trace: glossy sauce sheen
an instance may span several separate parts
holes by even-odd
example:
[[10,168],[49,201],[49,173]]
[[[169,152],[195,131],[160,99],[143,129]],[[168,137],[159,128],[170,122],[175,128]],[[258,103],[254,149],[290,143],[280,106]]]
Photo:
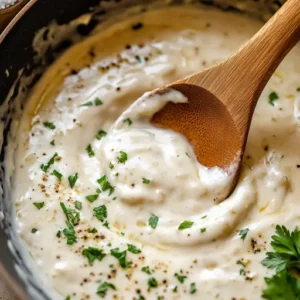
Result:
[[[192,148],[183,137],[173,132],[155,128],[147,120],[167,101],[187,101],[182,95],[173,91],[161,97],[143,96],[136,105],[126,109],[144,93],[215,64],[233,53],[260,28],[261,23],[243,16],[211,10],[180,7],[147,13],[100,31],[95,36],[67,51],[47,72],[34,89],[20,124],[14,161],[14,194],[16,230],[22,238],[31,257],[28,262],[54,299],[98,299],[97,288],[105,282],[112,285],[106,285],[106,298],[112,299],[170,299],[259,299],[265,284],[263,278],[274,274],[261,264],[270,243],[270,237],[278,223],[293,229],[299,222],[300,216],[299,198],[300,154],[298,147],[300,116],[300,93],[296,91],[300,83],[299,49],[294,48],[276,72],[262,95],[255,112],[244,159],[241,178],[233,194],[222,202],[222,195],[229,177],[217,168],[207,170],[197,162]],[[69,246],[62,231],[66,226],[66,217],[59,203],[80,213],[80,221],[74,226],[77,242]],[[107,255],[101,260],[96,259],[91,266],[82,252],[89,247],[96,247]],[[125,265],[109,253],[116,248],[127,255]],[[107,212],[100,220],[93,209],[105,205]],[[49,162],[54,153],[58,153],[46,173],[40,166]],[[72,189],[67,178],[77,173],[79,177]],[[269,94],[275,91],[279,97],[273,104],[268,101]],[[245,274],[241,274],[238,260],[245,262]],[[239,232],[244,229],[249,230],[243,241]],[[82,203],[82,210],[75,209],[75,200]],[[38,209],[33,202],[44,202],[44,207]],[[61,180],[53,174],[54,169],[62,175]],[[133,245],[140,250],[131,252]]]

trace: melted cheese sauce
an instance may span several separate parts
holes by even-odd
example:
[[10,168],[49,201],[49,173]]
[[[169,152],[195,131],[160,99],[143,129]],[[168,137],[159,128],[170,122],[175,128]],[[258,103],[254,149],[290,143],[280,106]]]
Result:
[[[31,257],[28,261],[44,286],[48,288],[53,299],[97,299],[102,296],[115,299],[259,299],[265,284],[263,278],[273,273],[261,265],[276,224],[293,228],[299,223],[300,215],[299,199],[300,157],[297,141],[300,137],[300,93],[296,91],[300,83],[299,49],[294,49],[275,73],[262,95],[254,114],[240,180],[233,194],[227,199],[220,201],[230,177],[218,168],[206,169],[197,162],[192,148],[180,134],[152,127],[147,120],[167,101],[185,102],[185,98],[175,90],[161,97],[143,96],[133,107],[127,108],[145,92],[216,64],[234,52],[260,28],[261,23],[243,16],[211,10],[180,7],[146,13],[100,31],[94,36],[70,49],[50,68],[35,87],[19,125],[14,162],[14,193],[16,229]],[[87,259],[87,247],[98,248],[101,252],[94,261]],[[268,95],[274,91],[280,97],[271,103]],[[72,212],[64,213],[62,203]],[[237,263],[240,259],[246,267]]]

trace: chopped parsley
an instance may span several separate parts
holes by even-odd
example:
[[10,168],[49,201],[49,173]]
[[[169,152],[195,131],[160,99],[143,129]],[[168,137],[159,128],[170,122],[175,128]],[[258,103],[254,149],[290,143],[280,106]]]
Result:
[[75,208],[79,210],[83,209],[82,208],[82,203],[81,202],[76,200],[75,203]]
[[61,179],[63,176],[61,173],[56,170],[54,170],[52,174],[60,180],[61,180]]
[[127,118],[123,120],[123,123],[127,123],[128,125],[128,126],[132,125],[132,120],[129,118]]
[[137,62],[141,63],[142,61],[141,57],[138,55],[136,55],[135,58]]
[[92,203],[98,199],[99,194],[94,194],[96,195],[90,195],[86,196],[86,199],[90,202]]
[[101,99],[97,97],[94,102],[95,106],[99,106],[103,104],[102,100]]
[[67,229],[66,227],[63,231],[63,233],[67,239],[67,243],[68,245],[72,245],[77,242],[76,234],[74,228],[73,224],[71,222],[67,221],[66,220]]
[[142,28],[143,28],[144,24],[140,22],[139,22],[135,24],[133,24],[131,28],[133,29],[131,30],[138,30]]
[[50,167],[50,166],[54,164],[55,160],[58,155],[56,152],[50,159],[47,164],[43,164],[41,165],[41,169],[45,172],[47,172]]
[[114,187],[112,187],[112,186],[108,180],[106,175],[103,176],[99,179],[97,181],[101,187],[102,191],[104,192],[108,190],[109,190],[109,195],[111,195],[114,191]]
[[178,280],[180,283],[184,283],[184,280],[188,277],[183,275],[176,273],[174,275]]
[[241,260],[239,260],[235,263],[238,265],[240,265],[244,267],[246,266],[245,263]]
[[98,286],[97,291],[97,295],[98,295],[103,298],[106,296],[108,289],[116,290],[116,287],[111,283],[107,282],[103,282]]
[[55,146],[55,140],[52,140],[50,143],[50,145]]
[[158,224],[159,218],[155,215],[152,214],[150,218],[149,219],[148,223],[151,228],[156,229],[156,228]]
[[249,231],[249,229],[247,228],[240,230],[239,234],[240,238],[244,241]]
[[275,101],[279,99],[279,98],[278,94],[274,91],[270,93],[269,96],[269,101],[268,101],[270,105],[275,106]]
[[90,158],[91,157],[95,156],[95,153],[90,143],[86,148],[85,150],[86,150]]
[[114,166],[110,161],[109,167],[111,170],[115,167]]
[[100,140],[108,134],[104,131],[103,130],[99,130],[96,135],[96,137],[99,141]]
[[149,275],[151,275],[151,271],[149,266],[145,266],[141,268],[141,271]]
[[104,222],[107,217],[107,209],[105,205],[101,205],[101,206],[94,208],[93,210],[95,214],[94,214],[99,221]]
[[44,127],[45,127],[49,129],[54,130],[56,128],[54,124],[54,123],[46,121],[44,122],[43,123]]
[[94,234],[98,232],[98,231],[95,227],[93,228],[88,230],[89,233],[93,233]]
[[82,107],[89,107],[94,106],[92,105],[99,106],[103,104],[103,103],[101,99],[97,97],[94,101],[95,102],[91,101],[87,102],[79,106]]
[[153,277],[151,278],[149,278],[148,281],[148,286],[151,290],[151,288],[155,288],[159,285],[158,284],[157,280]]
[[297,92],[300,92],[300,87],[298,87],[297,90]]
[[110,250],[112,256],[113,256],[118,259],[119,263],[120,264],[122,268],[127,268],[131,267],[132,263],[133,262],[128,262],[126,259],[127,255],[127,251],[119,251],[119,248],[115,248]]
[[75,185],[78,178],[78,173],[73,174],[75,175],[70,175],[68,178],[69,184],[72,189]]
[[89,107],[93,106],[93,102],[91,101],[85,103],[80,105],[80,107]]
[[205,233],[206,232],[206,228],[201,228],[200,231],[201,233]]
[[60,202],[60,205],[66,217],[68,222],[69,222],[73,225],[78,225],[80,220],[80,217],[79,212],[76,211],[76,210],[69,208],[66,207],[64,203]]
[[39,229],[33,228],[32,227],[31,233],[36,233],[38,230]]
[[117,157],[119,163],[124,163],[128,160],[128,156],[127,153],[126,153],[122,151],[120,151],[120,155],[121,156]]
[[183,222],[179,225],[178,230],[184,230],[192,227],[194,223],[195,222],[189,221],[185,221]]
[[87,257],[88,260],[90,265],[94,265],[93,264],[96,259],[100,261],[107,255],[103,252],[103,251],[97,248],[91,247],[87,247],[89,248],[85,248],[82,252],[83,255]]
[[271,238],[272,239],[271,243],[272,249],[273,247],[274,252],[267,252],[267,257],[261,262],[264,266],[271,269],[275,269],[278,272],[285,270],[289,270],[291,268],[300,271],[300,231],[297,227],[292,233],[284,226],[277,225],[275,233]]
[[146,178],[142,178],[143,182],[142,180],[143,184],[150,184],[151,181],[150,180]]
[[56,234],[56,237],[60,238],[61,236],[61,230],[58,230]]
[[45,203],[43,202],[34,202],[33,204],[36,208],[40,210],[40,209],[44,207]]
[[191,283],[190,286],[189,292],[190,294],[194,294],[195,293],[197,289],[196,288],[196,284],[195,283]]
[[131,244],[127,244],[128,248],[128,251],[133,252],[131,253],[137,254],[141,253],[141,250],[136,247],[136,246]]

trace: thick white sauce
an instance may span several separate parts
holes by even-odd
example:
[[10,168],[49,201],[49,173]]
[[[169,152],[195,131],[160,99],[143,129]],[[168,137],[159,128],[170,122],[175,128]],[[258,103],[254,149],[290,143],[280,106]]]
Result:
[[[14,200],[16,212],[16,228],[31,256],[30,263],[54,299],[98,299],[97,289],[104,281],[114,286],[106,286],[108,299],[200,299],[259,299],[265,284],[263,278],[274,273],[261,265],[276,224],[282,224],[292,229],[299,223],[300,215],[299,195],[300,157],[297,141],[300,137],[300,93],[296,91],[300,84],[299,50],[294,48],[276,72],[262,95],[255,112],[245,156],[241,178],[233,194],[222,202],[220,198],[230,178],[219,168],[207,170],[197,162],[192,148],[182,136],[173,132],[155,128],[147,120],[167,101],[187,101],[182,95],[174,91],[160,97],[143,97],[134,105],[127,109],[143,93],[213,65],[232,54],[259,29],[262,23],[230,13],[182,7],[147,13],[111,27],[67,51],[47,72],[34,89],[20,124],[14,161]],[[80,221],[76,220],[74,228],[77,241],[70,245],[62,231],[66,228],[66,216],[61,208],[60,203],[80,214]],[[100,262],[97,258],[91,265],[82,251],[90,246],[101,249],[106,255]],[[116,248],[126,252],[127,267],[109,252]],[[275,90],[279,97],[272,106],[268,100],[268,95]],[[68,177],[77,173],[79,177],[72,189]],[[241,265],[236,264],[239,259],[245,262],[245,274],[240,274]],[[131,253],[127,244],[135,245],[141,253]],[[238,233],[245,228],[249,229],[244,241]],[[178,230],[183,221],[189,221],[189,228]],[[82,210],[75,209],[75,201],[82,202]],[[134,31],[131,27],[140,22],[144,25]],[[44,202],[44,207],[37,209],[35,202]],[[46,165],[57,152],[52,164]],[[181,281],[175,273],[185,277]],[[141,269],[148,266],[150,272]],[[106,131],[105,137],[99,130]]]

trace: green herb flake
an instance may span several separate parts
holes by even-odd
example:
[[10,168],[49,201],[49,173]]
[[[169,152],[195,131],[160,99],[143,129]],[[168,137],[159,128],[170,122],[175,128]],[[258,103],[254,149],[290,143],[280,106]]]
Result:
[[70,175],[68,178],[69,184],[72,189],[75,185],[78,178],[78,173],[73,174],[75,175]]
[[63,233],[67,239],[67,243],[68,245],[72,245],[77,242],[76,233],[75,234],[74,226],[68,221],[66,221],[67,229],[66,227],[63,231]]
[[158,284],[157,280],[153,277],[151,278],[149,278],[148,281],[148,286],[151,290],[151,288],[155,288],[159,285]]
[[58,230],[56,234],[56,237],[60,238],[61,236],[61,230]]
[[108,229],[110,229],[108,221],[106,220],[103,224],[103,226],[107,228]]
[[194,222],[190,221],[187,221],[187,220],[183,222],[179,225],[178,230],[182,231],[183,230],[191,228],[193,226]]
[[107,209],[105,205],[101,205],[101,206],[94,208],[93,210],[95,214],[94,214],[99,221],[104,222],[107,217]]
[[241,260],[239,260],[235,263],[238,265],[240,265],[244,267],[246,266],[245,263]]
[[97,248],[91,247],[87,247],[89,248],[85,248],[82,252],[82,255],[86,256],[88,260],[90,265],[94,265],[93,264],[96,259],[100,261],[107,255],[101,250]]
[[196,288],[196,284],[195,283],[191,283],[190,286],[189,292],[190,294],[194,294],[197,290]]
[[97,97],[94,102],[95,106],[99,106],[104,104],[103,103],[101,99]]
[[47,172],[49,170],[50,166],[54,164],[55,160],[58,155],[56,152],[50,159],[47,164],[43,164],[41,165],[41,169],[45,172]]
[[95,156],[95,153],[90,143],[86,148],[85,150],[87,151],[89,157],[91,157]]
[[97,181],[101,187],[102,191],[104,192],[108,190],[109,190],[109,195],[111,195],[114,191],[114,187],[112,187],[112,186],[108,180],[106,175],[103,176],[99,179]]
[[127,153],[126,153],[122,151],[120,151],[120,155],[121,156],[117,157],[119,163],[124,163],[128,160],[128,156]]
[[141,271],[149,275],[151,275],[151,271],[149,266],[145,266],[141,268]]
[[138,55],[136,55],[135,58],[137,62],[141,63],[142,61],[141,57]]
[[279,99],[279,98],[278,94],[274,91],[270,93],[269,96],[269,101],[268,101],[270,105],[275,106],[275,101]]
[[100,140],[107,135],[107,132],[103,131],[104,130],[99,130],[96,135],[96,137],[99,141]]
[[111,170],[114,169],[114,165],[110,162],[109,167]]
[[63,175],[59,172],[56,170],[54,170],[52,174],[60,180],[62,179]]
[[100,194],[93,194],[95,195],[90,195],[86,196],[86,199],[90,202],[92,203],[98,199],[99,195]]
[[188,277],[183,275],[176,273],[174,275],[178,280],[180,283],[184,283],[184,280]]
[[131,267],[132,263],[133,262],[128,262],[126,259],[127,255],[127,251],[119,251],[119,248],[115,248],[110,250],[112,256],[114,256],[117,260],[118,258],[119,264],[120,264],[122,268],[127,268]]
[[131,244],[127,244],[128,248],[128,252],[129,251],[132,253],[137,254],[141,253],[141,250],[136,247],[136,246]]
[[52,140],[50,143],[50,145],[55,146],[55,140]]
[[44,207],[45,203],[43,202],[34,202],[33,204],[36,208],[40,210],[40,209]]
[[83,209],[82,208],[82,202],[76,200],[75,203],[75,208],[79,210]]
[[123,123],[127,123],[128,125],[128,126],[132,125],[132,120],[129,118],[127,118],[123,120]]
[[93,228],[88,230],[89,233],[93,233],[94,234],[98,232],[98,231],[95,227]]
[[298,93],[299,91],[300,93],[300,87],[299,87],[296,89]]
[[150,180],[146,178],[142,178],[143,185],[144,184],[149,184],[152,182]]
[[111,283],[107,282],[103,282],[98,286],[97,291],[97,295],[98,295],[103,298],[106,296],[107,292],[109,289],[116,290],[116,287]]
[[73,225],[78,225],[80,220],[80,214],[76,210],[69,208],[67,208],[63,202],[60,202],[60,205],[66,217],[68,222],[69,222]]
[[31,233],[36,233],[38,230],[39,229],[33,228],[32,227]]
[[249,231],[249,229],[247,228],[240,230],[239,234],[240,238],[244,241]]
[[156,229],[157,225],[158,225],[159,219],[157,216],[152,214],[150,218],[149,219],[148,223],[149,225],[152,229]]
[[72,297],[68,296],[64,299],[67,300],[71,300],[71,298]]
[[43,123],[44,127],[49,128],[47,129],[54,130],[56,128],[54,124],[54,123],[46,121],[44,122]]
[[80,105],[80,107],[89,107],[93,106],[93,102],[91,101],[85,103]]
[[205,233],[206,232],[206,228],[201,228],[200,231],[201,233]]

